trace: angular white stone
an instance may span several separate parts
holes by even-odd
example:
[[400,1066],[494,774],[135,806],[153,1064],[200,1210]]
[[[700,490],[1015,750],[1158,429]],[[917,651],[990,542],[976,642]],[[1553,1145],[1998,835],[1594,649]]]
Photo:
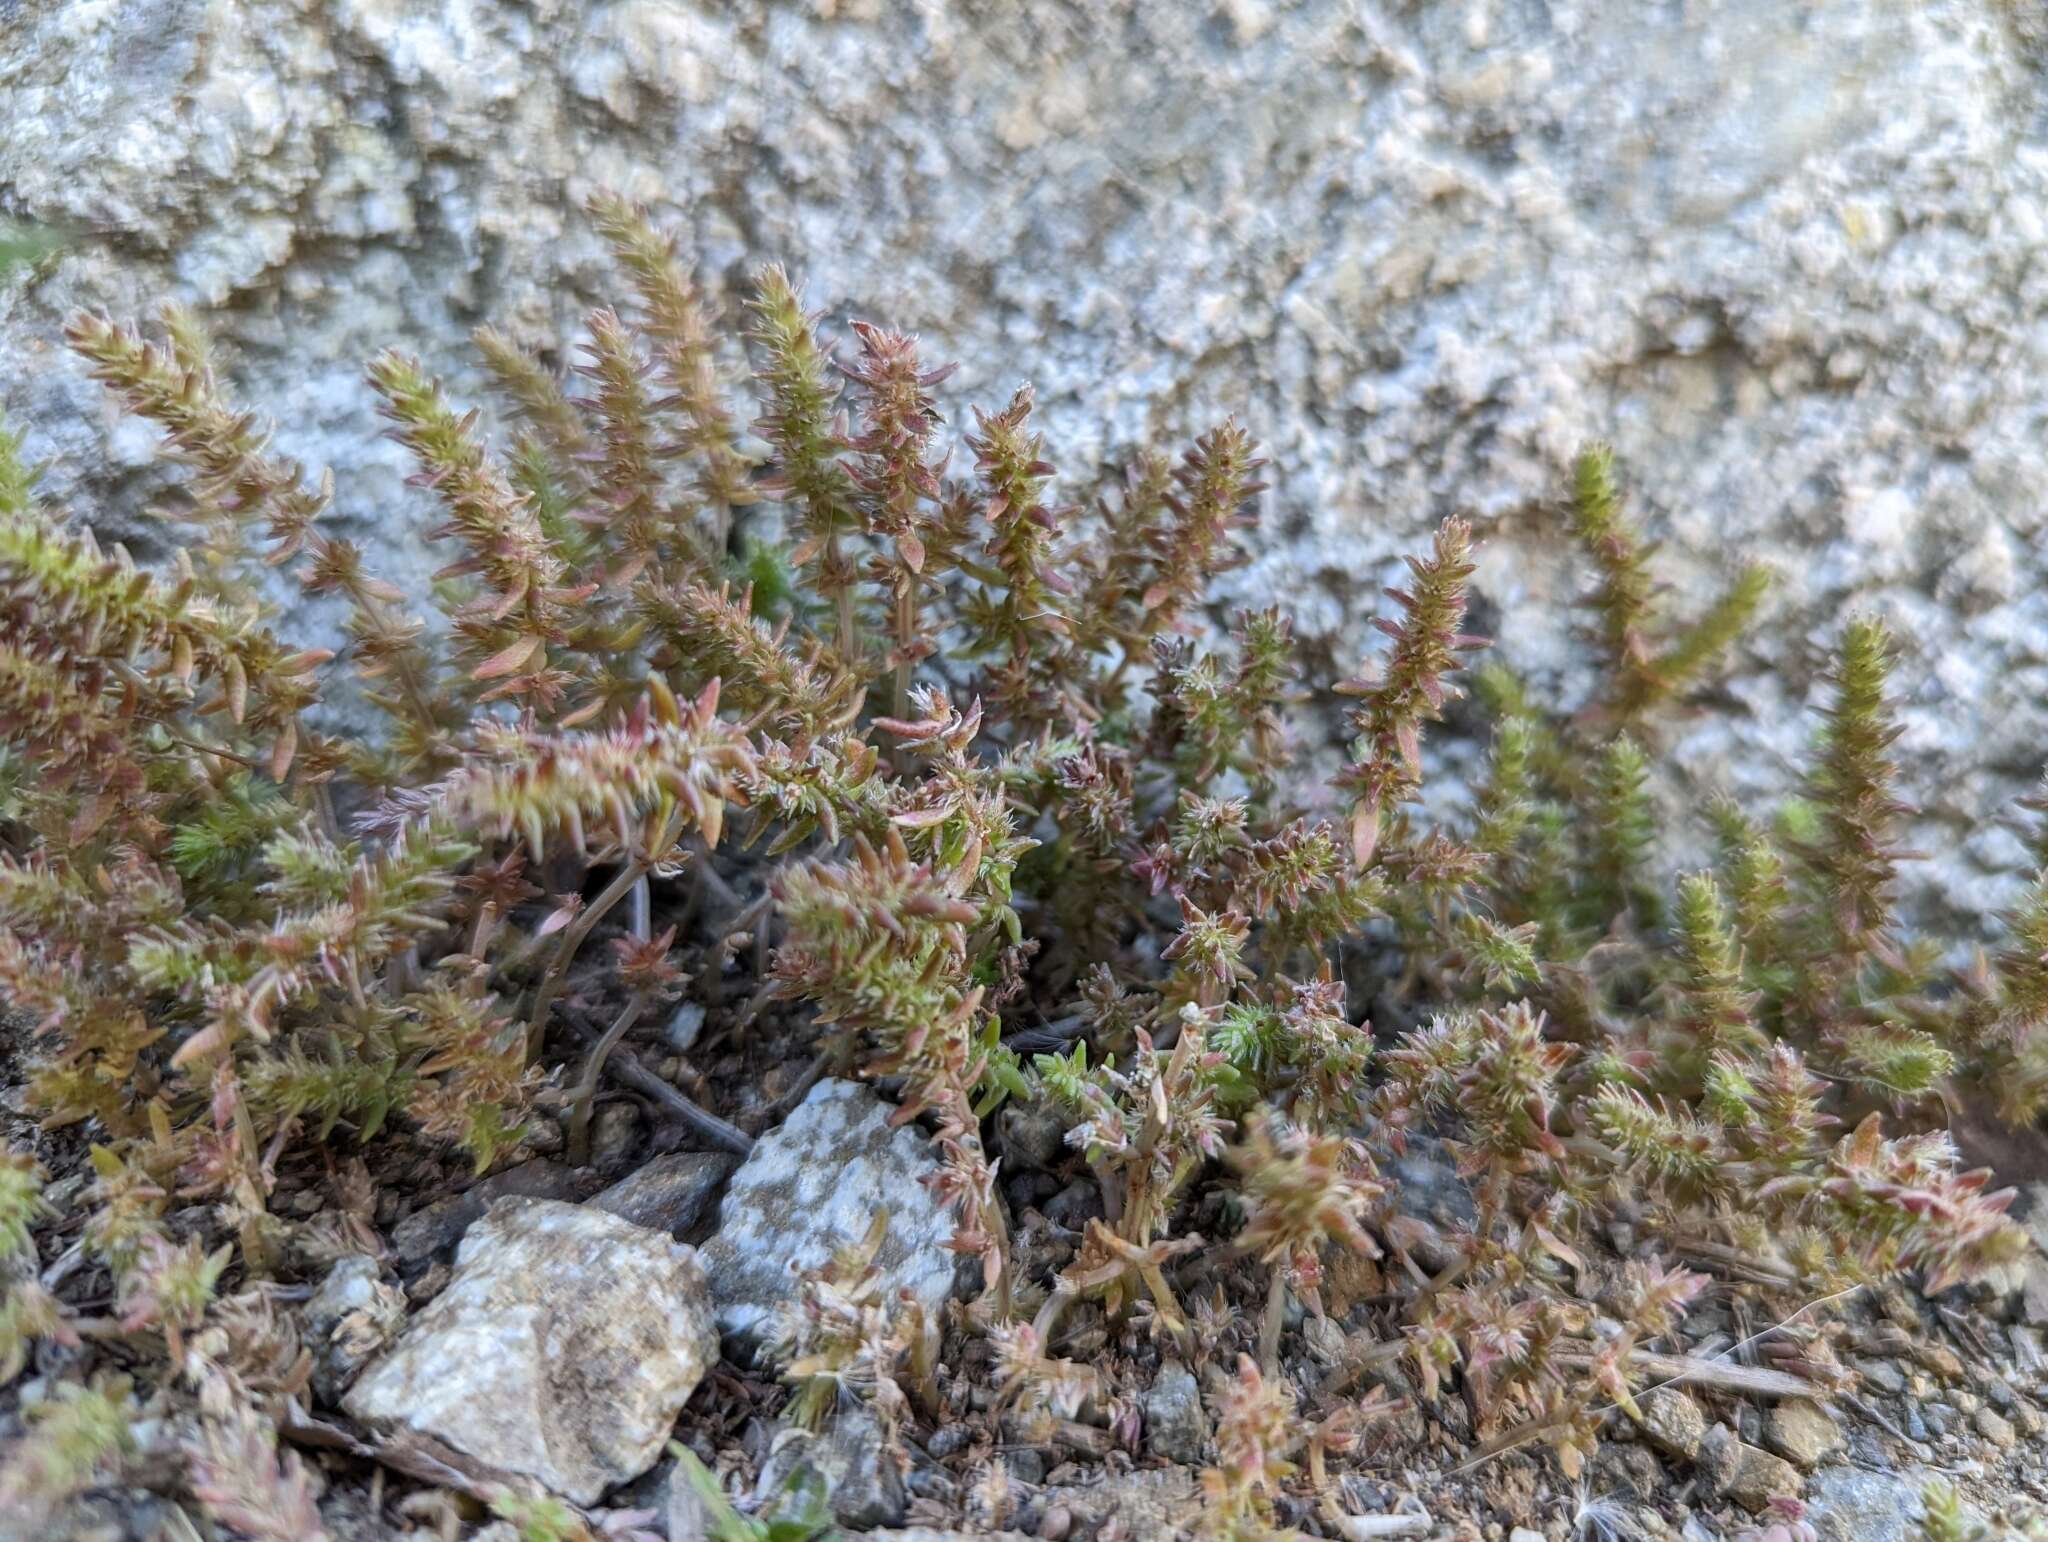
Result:
[[347,1412],[369,1423],[420,1430],[498,1468],[530,1477],[578,1504],[594,1504],[609,1488],[647,1471],[660,1455],[676,1415],[719,1353],[704,1276],[694,1249],[598,1210],[547,1200],[506,1199],[470,1228],[459,1249],[453,1278],[386,1355],[363,1373],[343,1401]]
[[922,1180],[938,1166],[928,1141],[914,1128],[888,1126],[891,1107],[869,1088],[845,1079],[821,1081],[780,1128],[762,1137],[729,1182],[717,1232],[701,1249],[721,1331],[743,1341],[758,1343],[779,1304],[794,1297],[795,1271],[821,1265],[843,1246],[863,1239],[878,1211],[888,1211],[888,1231],[875,1261],[886,1281],[885,1297],[904,1287],[933,1312],[954,1292],[960,1257],[946,1248],[955,1224]]

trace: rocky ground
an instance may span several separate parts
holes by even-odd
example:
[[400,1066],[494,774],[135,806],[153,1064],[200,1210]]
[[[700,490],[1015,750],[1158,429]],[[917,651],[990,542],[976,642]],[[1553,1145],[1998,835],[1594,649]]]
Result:
[[[644,1092],[615,1088],[600,1104],[589,1165],[567,1165],[561,1129],[542,1118],[513,1162],[480,1181],[399,1139],[384,1139],[363,1159],[343,1145],[284,1171],[272,1208],[348,1249],[324,1265],[304,1248],[303,1284],[260,1287],[286,1341],[308,1351],[312,1371],[283,1429],[317,1474],[321,1520],[333,1538],[520,1536],[469,1499],[509,1473],[535,1479],[623,1537],[722,1537],[667,1451],[678,1440],[763,1519],[815,1485],[844,1534],[1126,1539],[1180,1537],[1200,1525],[1215,1390],[1240,1351],[1253,1347],[1262,1287],[1225,1247],[1195,1252],[1169,1274],[1198,1321],[1193,1365],[1079,1307],[1066,1317],[1056,1352],[1094,1366],[1103,1390],[1071,1419],[1021,1421],[999,1408],[985,1338],[962,1331],[965,1305],[942,1217],[922,1182],[934,1159],[872,1088],[827,1078],[809,1087],[786,1024],[739,1039],[689,1003],[629,1050],[650,1080],[688,1090],[746,1131],[747,1154],[704,1148]],[[1331,1509],[1300,1502],[1285,1518],[1315,1536],[1513,1539],[1731,1537],[1784,1520],[1772,1501],[1797,1497],[1819,1538],[1863,1542],[1915,1537],[1923,1485],[1941,1476],[1984,1514],[2048,1497],[2048,1253],[1998,1286],[1928,1300],[1904,1289],[1863,1290],[1812,1309],[1769,1262],[1679,1249],[1717,1283],[1651,1372],[1671,1384],[1641,1400],[1641,1419],[1610,1411],[1600,1457],[1573,1483],[1539,1447],[1488,1454],[1456,1383],[1430,1404],[1380,1350],[1398,1332],[1393,1282],[1369,1265],[1333,1283],[1328,1319],[1291,1318],[1282,1360],[1310,1423],[1351,1402],[1378,1409],[1354,1451],[1331,1459]],[[913,1423],[892,1443],[864,1404],[852,1401],[816,1436],[787,1423],[788,1390],[760,1353],[801,1268],[860,1238],[878,1210],[891,1218],[878,1263],[888,1292],[907,1291],[945,1322],[942,1419]],[[206,1536],[177,1502],[179,1395],[155,1403],[117,1483],[0,1537],[111,1539]],[[1099,1199],[1093,1182],[1038,1116],[1010,1109],[997,1122],[1020,1255],[1038,1275],[1064,1265]],[[1413,1236],[1470,1214],[1470,1195],[1433,1141],[1387,1163]],[[20,1431],[21,1409],[82,1364],[142,1368],[139,1352],[104,1335],[70,1351],[49,1344],[0,1402],[0,1444]],[[105,1279],[81,1264],[71,1221],[39,1236],[43,1277],[82,1312],[104,1307]],[[40,1131],[14,1111],[6,1134],[60,1173],[58,1201],[81,1188],[78,1141]],[[1649,1243],[1624,1216],[1586,1257],[1585,1294]],[[1198,1199],[1194,1221],[1211,1236],[1230,1225]]]

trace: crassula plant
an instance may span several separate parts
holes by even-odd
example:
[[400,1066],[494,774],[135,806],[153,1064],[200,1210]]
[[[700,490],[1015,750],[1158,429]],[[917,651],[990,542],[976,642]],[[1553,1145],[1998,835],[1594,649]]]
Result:
[[[1082,1406],[1089,1377],[1060,1352],[1073,1315],[1202,1354],[1176,1274],[1209,1226],[1245,1262],[1256,1353],[1228,1373],[1211,1493],[1225,1534],[1263,1535],[1304,1442],[1282,1367],[1288,1305],[1331,1311],[1330,1278],[1379,1256],[1403,1316],[1387,1347],[1427,1399],[1459,1380],[1489,1442],[1544,1440],[1572,1472],[1703,1282],[1673,1260],[1749,1252],[1819,1292],[1912,1270],[1937,1290],[2012,1259],[2020,1236],[1942,1132],[1942,1094],[1975,1085],[2021,1122],[2048,1104],[2048,867],[1999,949],[1962,969],[1893,913],[1902,820],[1882,624],[1845,621],[1803,789],[1781,809],[1699,808],[1719,855],[1711,872],[1663,872],[1653,841],[1661,715],[1690,699],[1760,608],[1769,575],[1746,568],[1699,618],[1675,619],[1603,449],[1585,451],[1561,522],[1584,547],[1593,696],[1540,704],[1466,628],[1477,529],[1446,519],[1387,596],[1337,724],[1303,712],[1299,659],[1280,612],[1213,613],[1212,580],[1239,560],[1262,464],[1247,428],[1225,421],[1177,452],[1144,448],[1111,474],[1056,469],[1024,390],[953,431],[917,339],[858,322],[834,341],[781,269],[758,271],[736,339],[640,212],[607,198],[590,215],[619,260],[623,308],[591,314],[567,375],[502,332],[478,333],[504,434],[396,351],[368,368],[446,556],[427,598],[390,583],[328,519],[329,479],[278,454],[265,421],[230,399],[198,324],[175,308],[146,329],[81,315],[68,341],[178,467],[172,561],[147,571],[92,536],[92,511],[45,507],[14,437],[0,437],[0,996],[24,1021],[34,1110],[92,1143],[81,1245],[131,1338],[160,1348],[168,1380],[237,1291],[309,1267],[304,1225],[270,1207],[280,1161],[404,1140],[459,1148],[480,1172],[508,1159],[537,1119],[564,1117],[575,1147],[619,1044],[689,985],[683,956],[727,960],[746,982],[721,998],[740,1021],[766,1001],[808,1012],[814,1073],[872,1077],[936,1147],[935,1181],[983,1287],[963,1330],[985,1337],[1003,1405],[1057,1416]],[[867,1249],[807,1283],[788,1331],[798,1400],[883,1395],[890,1424],[933,1415],[927,1335],[870,1288]],[[1001,1178],[993,1120],[1005,1102],[1049,1110],[1103,1203],[1064,1265],[1033,1274]],[[1448,1139],[1474,1199],[1472,1224],[1425,1242],[1401,1214],[1387,1160],[1423,1135]],[[59,1488],[117,1439],[126,1386],[53,1404],[45,1440],[7,1482]],[[1432,733],[1463,697],[1492,749],[1448,818],[1422,815]],[[1615,1302],[1579,1297],[1575,1249],[1628,1191],[1646,1252]],[[25,1280],[0,1305],[0,1371],[75,1329],[76,1310]],[[38,1218],[40,1173],[20,1158],[0,1165],[0,1251]],[[331,598],[346,618],[319,647],[279,632],[276,594]],[[1295,781],[1296,746],[1333,730],[1348,749],[1332,787]],[[726,930],[705,934],[703,893],[727,894]],[[1400,1004],[1406,1032],[1367,1018],[1374,997]],[[742,349],[754,368],[749,406],[727,367]]]

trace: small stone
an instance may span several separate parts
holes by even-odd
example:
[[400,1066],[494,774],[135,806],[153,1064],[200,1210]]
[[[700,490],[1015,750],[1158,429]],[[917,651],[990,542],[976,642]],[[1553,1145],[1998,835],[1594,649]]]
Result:
[[967,1447],[973,1441],[974,1433],[967,1425],[955,1423],[941,1425],[925,1442],[925,1448],[934,1459],[942,1461]]
[[2022,1280],[2020,1290],[2020,1311],[2024,1323],[2037,1327],[2048,1324],[2048,1258],[2037,1249],[2029,1253],[2022,1267]]
[[1073,1513],[1064,1505],[1053,1505],[1046,1509],[1040,1519],[1037,1535],[1046,1542],[1065,1542],[1073,1528]]
[[554,1118],[534,1118],[519,1141],[519,1153],[530,1153],[537,1156],[559,1156],[566,1142],[560,1125]]
[[406,1321],[406,1299],[401,1291],[383,1282],[375,1259],[353,1254],[337,1262],[302,1310],[304,1339],[315,1354],[312,1385],[323,1402],[337,1402],[366,1362],[395,1337]]
[[599,1172],[608,1175],[622,1172],[629,1166],[640,1141],[641,1118],[638,1109],[630,1102],[616,1101],[599,1106],[592,1121],[590,1139],[590,1166]]
[[1527,1527],[1516,1527],[1509,1532],[1509,1542],[1548,1542],[1543,1533]]
[[906,1289],[932,1316],[954,1292],[961,1268],[949,1247],[954,1220],[923,1179],[938,1168],[931,1146],[916,1130],[889,1124],[891,1109],[871,1088],[842,1078],[821,1081],[780,1128],[762,1137],[729,1181],[716,1233],[702,1248],[723,1333],[751,1347],[780,1304],[793,1298],[797,1271],[822,1265],[839,1249],[864,1238],[877,1212],[888,1214],[887,1230],[875,1260],[885,1301]]
[[1959,1356],[1945,1345],[1924,1341],[1916,1349],[1922,1364],[1937,1377],[1950,1385],[1961,1384],[1967,1380],[1967,1373]]
[[1844,1437],[1834,1419],[1818,1404],[1806,1399],[1788,1399],[1773,1406],[1765,1422],[1764,1444],[1803,1470],[1811,1470],[1844,1445]]
[[1896,1395],[1905,1391],[1907,1377],[1893,1361],[1874,1358],[1862,1358],[1855,1361],[1855,1365],[1866,1386],[1881,1393]]
[[1462,1177],[1451,1147],[1438,1137],[1410,1133],[1404,1150],[1387,1164],[1387,1174],[1397,1181],[1396,1198],[1402,1214],[1453,1227],[1470,1227],[1478,1215],[1470,1184]]
[[1070,1183],[1046,1202],[1043,1212],[1049,1221],[1070,1231],[1081,1232],[1088,1220],[1102,1218],[1104,1212],[1099,1185],[1091,1178],[1080,1178]]
[[1190,1466],[1200,1464],[1208,1437],[1208,1426],[1202,1406],[1199,1384],[1188,1368],[1176,1360],[1165,1361],[1141,1402],[1146,1448],[1150,1454],[1177,1465]]
[[1923,1510],[1922,1491],[1932,1472],[1919,1466],[1896,1472],[1876,1472],[1849,1466],[1834,1466],[1817,1471],[1806,1484],[1807,1518],[1822,1542],[1917,1542]]
[[855,1401],[842,1406],[824,1437],[794,1427],[778,1432],[754,1487],[755,1503],[766,1510],[781,1497],[799,1492],[806,1473],[822,1487],[834,1519],[842,1526],[859,1529],[899,1525],[908,1513],[908,1498],[902,1472],[886,1445],[880,1420],[870,1406]]
[[678,1055],[686,1053],[694,1046],[706,1020],[706,1010],[702,1004],[692,1001],[686,1001],[678,1005],[664,1029],[663,1041],[671,1051]]
[[2017,1437],[2013,1423],[1987,1406],[1979,1406],[1971,1420],[1978,1432],[1993,1444],[2002,1448],[2010,1448],[2016,1443]]
[[1664,1454],[1689,1462],[1696,1459],[1708,1429],[1706,1417],[1696,1400],[1684,1392],[1666,1388],[1644,1397],[1640,1402],[1644,1416],[1642,1421],[1645,1437]]
[[349,1414],[375,1426],[416,1429],[503,1471],[532,1478],[579,1504],[592,1505],[610,1488],[645,1473],[658,1460],[678,1412],[719,1354],[704,1274],[694,1249],[595,1209],[551,1201],[516,1198],[501,1201],[464,1237],[448,1287],[414,1320],[391,1351],[364,1371],[342,1402]]
[[1728,1495],[1753,1512],[1763,1512],[1774,1498],[1799,1498],[1804,1483],[1798,1469],[1780,1457],[1754,1446],[1742,1445],[1733,1476],[1727,1487]]
[[445,1261],[435,1260],[418,1276],[406,1285],[406,1299],[413,1308],[423,1307],[441,1293],[449,1281],[451,1274],[450,1266]]
[[999,1121],[1004,1153],[1010,1164],[1051,1169],[1068,1154],[1065,1123],[1056,1112],[1040,1104],[1010,1104],[1004,1107]]
[[454,1245],[496,1199],[510,1196],[562,1200],[579,1197],[589,1189],[571,1170],[549,1161],[533,1160],[484,1178],[462,1193],[429,1204],[398,1223],[391,1231],[392,1246],[401,1261],[414,1265]]
[[[1046,1490],[1042,1500],[1047,1506],[1064,1505],[1074,1513],[1078,1525],[1099,1538],[1114,1534],[1135,1542],[1171,1537],[1199,1529],[1208,1509],[1195,1474],[1181,1467],[1123,1472],[1099,1471],[1086,1479]],[[1108,1532],[1111,1526],[1122,1527],[1121,1532]]]
[[1726,1424],[1718,1424],[1707,1430],[1697,1446],[1694,1461],[1699,1482],[1703,1491],[1711,1497],[1721,1497],[1731,1491],[1742,1462],[1743,1446],[1734,1430]]
[[1307,1317],[1300,1327],[1300,1339],[1303,1350],[1312,1362],[1327,1369],[1337,1366],[1342,1362],[1348,1342],[1347,1336],[1336,1320],[1327,1315]]
[[659,1156],[590,1200],[589,1204],[632,1223],[682,1239],[699,1223],[716,1191],[736,1165],[736,1159],[728,1154],[689,1152]]

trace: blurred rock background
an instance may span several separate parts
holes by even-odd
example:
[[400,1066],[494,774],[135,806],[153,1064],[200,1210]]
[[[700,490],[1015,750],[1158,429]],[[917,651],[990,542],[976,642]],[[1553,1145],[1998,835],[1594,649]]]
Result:
[[1232,578],[1234,596],[1281,601],[1344,673],[1399,559],[1442,514],[1471,513],[1486,537],[1479,621],[1513,662],[1569,695],[1579,689],[1559,602],[1578,590],[1555,497],[1582,438],[1611,437],[1683,602],[1698,602],[1752,555],[1780,571],[1764,627],[1723,692],[1727,714],[1671,729],[1693,785],[1759,796],[1789,787],[1822,650],[1852,606],[1883,612],[1902,636],[1910,794],[1923,804],[1921,908],[1982,916],[2007,899],[2026,852],[1994,815],[2038,778],[2048,742],[2048,603],[2041,594],[2048,383],[2048,20],[2037,0],[1689,0],[1223,0],[630,0],[593,6],[542,0],[0,0],[0,245],[17,254],[0,282],[0,409],[54,465],[45,489],[145,555],[163,552],[148,430],[117,422],[57,340],[62,317],[82,304],[133,317],[173,294],[205,310],[246,399],[278,418],[280,446],[337,477],[336,514],[391,573],[419,581],[437,565],[398,448],[380,439],[360,364],[386,343],[418,351],[463,396],[480,395],[466,334],[487,318],[536,343],[571,337],[586,306],[618,297],[578,208],[600,184],[648,202],[734,310],[750,263],[784,257],[807,277],[813,303],[923,332],[930,353],[963,361],[951,399],[995,403],[1029,375],[1073,495],[1128,444],[1185,438],[1228,411],[1245,417],[1274,460],[1255,562]]

